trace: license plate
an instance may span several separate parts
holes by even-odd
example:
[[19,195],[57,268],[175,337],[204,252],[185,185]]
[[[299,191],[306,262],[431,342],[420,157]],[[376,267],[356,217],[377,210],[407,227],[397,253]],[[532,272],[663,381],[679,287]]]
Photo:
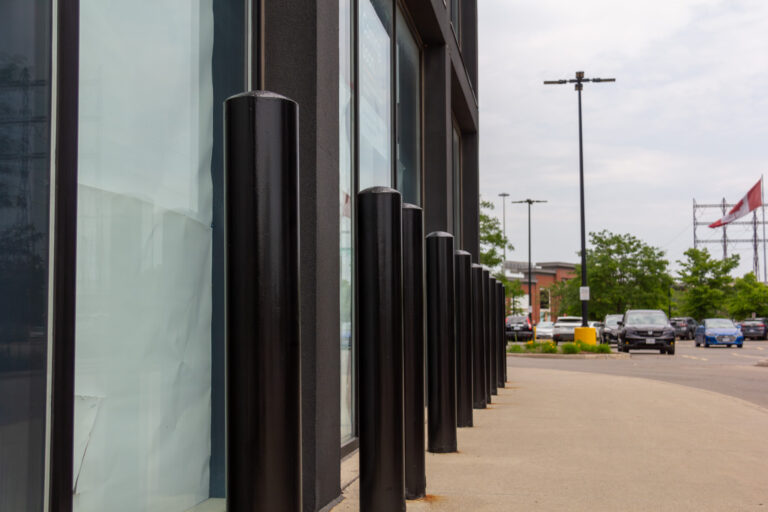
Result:
[[655,339],[651,338],[647,339],[645,341],[646,344],[655,344]]
[[516,326],[515,325],[514,330],[520,330],[521,328],[520,326]]

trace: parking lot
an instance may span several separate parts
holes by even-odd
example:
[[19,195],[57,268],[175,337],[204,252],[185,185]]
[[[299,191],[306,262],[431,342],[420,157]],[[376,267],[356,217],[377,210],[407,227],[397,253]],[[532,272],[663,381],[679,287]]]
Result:
[[676,356],[660,355],[658,351],[644,350],[633,350],[629,360],[539,359],[510,357],[507,362],[511,369],[516,367],[553,369],[648,378],[717,392],[743,399],[768,408],[768,367],[757,367],[756,363],[768,360],[768,341],[745,341],[743,349],[720,347],[695,347],[693,341],[677,341]]

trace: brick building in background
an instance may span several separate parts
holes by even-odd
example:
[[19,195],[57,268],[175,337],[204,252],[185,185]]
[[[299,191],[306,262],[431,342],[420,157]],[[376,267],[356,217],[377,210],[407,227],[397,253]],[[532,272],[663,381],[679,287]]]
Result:
[[[531,283],[533,295],[533,320],[536,324],[540,321],[555,320],[559,314],[558,305],[551,302],[549,288],[556,283],[576,277],[575,264],[563,262],[532,263],[532,276]],[[520,281],[525,296],[517,300],[517,305],[524,313],[529,306],[528,269],[528,262],[506,261],[504,265],[504,270],[510,280],[515,281]]]

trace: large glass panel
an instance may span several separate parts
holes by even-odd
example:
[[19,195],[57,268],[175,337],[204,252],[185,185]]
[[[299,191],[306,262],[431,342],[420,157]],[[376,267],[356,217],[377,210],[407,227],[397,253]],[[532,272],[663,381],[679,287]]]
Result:
[[359,0],[359,100],[359,190],[377,185],[392,186],[392,151],[391,144],[392,130],[391,37],[393,22],[393,7],[392,0]]
[[457,40],[460,41],[461,34],[460,15],[461,0],[450,0],[450,6],[451,24],[453,28]]
[[[222,4],[231,4],[230,20],[241,20],[242,2],[203,0],[80,0],[80,85],[77,312],[74,501],[77,512],[181,512],[209,498],[218,479],[212,478],[212,460],[224,442],[212,433],[212,396],[222,396],[215,386],[214,354],[223,347],[212,323],[213,307],[212,262],[216,218],[215,183],[221,184],[221,102],[226,95],[242,89],[243,59],[237,47],[229,58],[213,60],[242,31],[238,21],[221,25]],[[219,39],[220,30],[234,32]]]
[[461,224],[462,218],[462,198],[461,145],[461,137],[458,128],[454,125],[453,131],[452,152],[452,170],[453,180],[452,178],[453,202],[452,214],[453,220],[453,232],[455,243],[457,248],[463,248]]
[[397,9],[397,58],[396,62],[397,80],[397,187],[402,194],[404,202],[421,205],[421,104],[420,59],[419,47],[401,10]]
[[354,87],[353,69],[352,0],[340,0],[339,13],[339,124],[340,128],[339,139],[340,240],[340,310],[341,388],[341,437],[342,443],[354,437],[354,385],[353,300],[353,220],[354,184],[353,175],[354,105],[353,101]]
[[1,0],[0,5],[0,511],[38,512],[43,510],[46,404],[49,241],[51,41],[51,6],[48,0]]

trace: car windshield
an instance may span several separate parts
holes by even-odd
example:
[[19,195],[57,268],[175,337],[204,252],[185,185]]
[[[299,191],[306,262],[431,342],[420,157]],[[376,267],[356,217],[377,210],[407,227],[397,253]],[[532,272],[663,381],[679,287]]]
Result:
[[746,320],[741,323],[744,325],[762,325],[764,321],[760,320],[756,320],[750,319],[751,320]]
[[553,323],[548,321],[542,321],[544,322],[540,322],[538,325],[539,328],[551,328],[553,325]]
[[622,317],[621,315],[617,315],[615,316],[609,316],[606,318],[605,325],[611,327],[616,327],[621,319]]
[[667,319],[663,312],[657,311],[631,311],[626,313],[626,325],[630,326],[634,325],[667,326]]
[[726,319],[708,319],[704,322],[706,322],[706,328],[734,328],[733,321]]
[[510,323],[524,323],[525,321],[525,317],[523,316],[511,316],[507,317],[507,322]]

